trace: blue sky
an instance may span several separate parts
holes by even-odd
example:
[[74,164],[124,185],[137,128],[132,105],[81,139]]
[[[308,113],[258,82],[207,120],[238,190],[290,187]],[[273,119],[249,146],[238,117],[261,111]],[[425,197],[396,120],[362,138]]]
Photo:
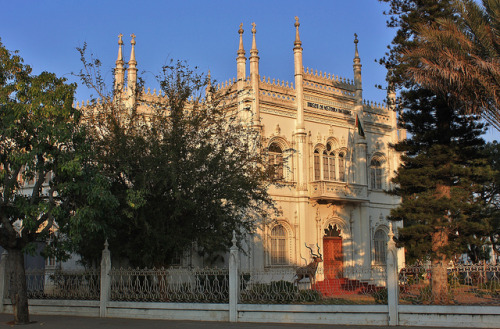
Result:
[[[239,24],[243,22],[244,34],[244,43],[247,59],[251,45],[251,22],[256,23],[261,76],[293,82],[293,65],[294,17],[299,16],[304,66],[350,79],[353,79],[352,62],[354,51],[354,33],[358,33],[365,99],[380,102],[384,101],[385,92],[375,88],[376,84],[385,85],[385,69],[374,61],[384,55],[395,31],[386,27],[387,17],[382,14],[388,7],[376,0],[315,0],[311,1],[285,0],[213,0],[209,1],[193,0],[136,1],[128,0],[44,0],[0,0],[2,15],[0,22],[0,39],[8,50],[18,50],[26,63],[32,66],[35,73],[49,71],[77,82],[70,72],[78,72],[82,67],[76,49],[86,42],[89,50],[103,62],[103,71],[110,84],[112,80],[111,71],[115,64],[117,53],[117,34],[124,34],[124,58],[128,62],[130,51],[130,34],[136,34],[136,55],[139,71],[143,73],[147,86],[156,87],[154,76],[171,59],[187,60],[191,67],[197,66],[203,72],[210,70],[214,79],[224,81],[236,76],[236,57]],[[77,100],[86,100],[90,93],[82,87],[78,87]],[[487,132],[486,139],[496,138],[495,134]]]

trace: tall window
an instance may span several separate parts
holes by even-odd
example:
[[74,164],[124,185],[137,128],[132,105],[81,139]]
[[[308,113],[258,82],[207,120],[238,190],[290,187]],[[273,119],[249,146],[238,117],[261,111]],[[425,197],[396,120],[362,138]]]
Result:
[[320,155],[318,150],[316,149],[314,152],[314,180],[319,181],[317,180],[321,180],[320,161]]
[[374,258],[375,264],[381,265],[385,265],[386,263],[386,259],[387,245],[388,237],[385,231],[381,229],[377,229],[374,235],[374,252],[375,250]]
[[382,182],[383,170],[381,161],[377,159],[372,159],[370,165],[370,174],[371,188],[374,189],[382,189]]
[[272,178],[275,180],[279,180],[283,179],[283,155],[281,147],[276,143],[272,143],[268,148],[269,152],[269,169],[271,170]]
[[345,169],[346,171],[345,164],[345,154],[343,153],[339,153],[338,157],[339,169],[339,180],[343,182],[347,181],[346,180],[346,176]]
[[335,154],[332,147],[331,143],[328,143],[323,153],[323,179],[325,180],[329,180],[331,181],[336,180],[335,165]]
[[288,263],[286,255],[287,253],[287,246],[286,231],[282,225],[276,225],[271,231],[271,265],[284,265]]

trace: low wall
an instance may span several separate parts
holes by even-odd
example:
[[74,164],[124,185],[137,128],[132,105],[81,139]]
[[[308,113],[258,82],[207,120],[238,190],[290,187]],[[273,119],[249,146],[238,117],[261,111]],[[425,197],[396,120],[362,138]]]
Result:
[[388,309],[387,305],[288,305],[238,304],[238,322],[292,323],[323,324],[358,325],[388,325]]
[[460,306],[420,305],[399,305],[398,309],[399,317],[399,325],[406,326],[430,326],[453,327],[500,328],[500,307],[496,306]]
[[[258,304],[237,304],[238,322],[330,324],[349,325],[376,325],[385,326],[389,324],[388,305],[280,305]],[[459,327],[482,328],[498,328],[500,321],[500,307],[494,306],[464,306],[414,305],[398,305],[399,326]],[[229,304],[189,303],[160,303],[138,302],[108,302],[107,307],[107,317],[150,319],[216,321],[229,321]],[[55,300],[41,300],[29,299],[30,314],[86,316],[99,317],[99,301]],[[5,303],[3,312],[12,314],[12,307],[11,303]]]
[[[100,307],[99,301],[64,300],[53,300],[31,299],[29,301],[29,310],[30,314],[51,315],[71,315],[78,316],[99,317]],[[9,302],[4,305],[4,313],[13,313],[12,306]]]
[[107,315],[109,317],[131,318],[152,319],[181,320],[216,321],[229,321],[229,304],[186,303],[129,302],[108,302]]

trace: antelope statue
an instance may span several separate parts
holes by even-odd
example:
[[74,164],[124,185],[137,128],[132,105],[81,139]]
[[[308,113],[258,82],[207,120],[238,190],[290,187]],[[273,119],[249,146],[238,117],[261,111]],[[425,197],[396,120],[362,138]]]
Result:
[[313,248],[308,247],[306,243],[306,247],[310,250],[312,258],[313,258],[312,262],[305,266],[297,268],[296,273],[296,277],[297,277],[293,283],[298,284],[301,280],[305,278],[309,278],[312,287],[313,284],[314,286],[315,281],[315,277],[317,269],[319,263],[323,261],[322,256],[320,252],[320,248],[318,244],[317,243],[318,254],[315,254],[312,249]]

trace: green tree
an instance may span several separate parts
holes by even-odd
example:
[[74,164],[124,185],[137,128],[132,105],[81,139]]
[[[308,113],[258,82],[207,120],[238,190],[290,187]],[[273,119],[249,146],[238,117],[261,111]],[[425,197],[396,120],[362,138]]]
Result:
[[476,192],[481,201],[480,209],[474,214],[476,216],[475,221],[480,221],[483,225],[479,234],[469,244],[467,253],[473,262],[477,262],[481,260],[490,260],[490,252],[492,249],[496,256],[500,255],[500,146],[496,141],[485,144],[484,155],[487,159],[493,171],[490,180],[483,185],[483,188]]
[[[89,128],[94,131],[97,162],[103,165],[103,173],[111,182],[111,192],[119,201],[120,205],[111,229],[99,235],[88,236],[81,240],[78,250],[86,262],[91,262],[100,252],[93,246],[102,246],[103,239],[108,239],[112,254],[116,257],[128,260],[133,266],[168,266],[175,257],[194,247],[201,256],[211,258],[229,249],[233,229],[240,236],[253,233],[258,225],[273,213],[274,204],[267,192],[268,183],[261,150],[259,133],[248,125],[244,119],[249,114],[238,112],[231,95],[215,91],[208,78],[190,69],[181,61],[164,67],[158,78],[163,96],[155,98],[136,91],[137,102],[130,104],[129,99],[122,91],[118,91],[107,101],[96,102],[85,110],[96,114],[89,117]],[[103,90],[100,77],[86,72],[98,72],[100,63],[93,60],[86,60],[83,48],[82,53],[87,68],[81,77],[97,90]]]
[[480,193],[491,180],[493,173],[483,149],[484,141],[479,137],[483,132],[483,126],[469,116],[461,115],[442,98],[435,96],[431,91],[419,90],[404,92],[404,111],[401,116],[405,127],[412,137],[395,145],[395,149],[402,153],[403,165],[399,168],[393,181],[397,187],[391,192],[402,197],[401,204],[391,211],[390,220],[403,221],[404,227],[399,229],[398,244],[406,248],[408,261],[431,259],[434,266],[433,275],[433,292],[439,299],[444,297],[438,292],[444,288],[439,286],[439,275],[443,275],[446,284],[446,267],[456,254],[467,253],[469,245],[485,245],[481,238],[485,236],[485,222],[481,215],[484,203]]
[[455,15],[437,18],[432,24],[424,23],[416,27],[418,46],[403,52],[401,61],[410,64],[409,71],[412,78],[418,83],[437,92],[450,94],[463,105],[469,113],[479,114],[496,128],[500,130],[500,115],[499,111],[500,97],[500,0],[482,0],[483,7],[473,0],[460,0],[455,2],[453,8]]
[[0,245],[8,251],[8,272],[10,280],[10,296],[14,310],[15,323],[29,323],[27,291],[24,264],[24,253],[31,250],[35,241],[46,241],[60,223],[70,223],[69,218],[83,219],[81,212],[67,195],[80,181],[90,185],[88,177],[83,178],[82,164],[83,158],[77,151],[81,145],[85,145],[85,131],[78,125],[81,114],[72,107],[75,84],[66,84],[65,79],[58,78],[53,74],[44,72],[39,75],[32,75],[31,70],[16,53],[10,53],[0,42],[0,214],[1,218],[0,233]]
[[467,114],[462,104],[452,95],[426,89],[415,81],[410,72],[411,68],[421,65],[419,57],[405,58],[405,54],[421,46],[422,42],[418,36],[418,31],[425,26],[432,26],[437,20],[448,17],[454,17],[454,8],[451,1],[443,0],[380,0],[390,4],[388,27],[399,28],[386,58],[380,60],[388,69],[388,80],[391,85],[401,90],[399,107],[401,124],[410,134],[410,138],[395,145],[395,149],[403,153],[403,164],[398,171],[394,181],[397,187],[391,192],[402,197],[401,205],[391,212],[390,219],[404,222],[404,228],[399,230],[399,245],[405,247],[409,258],[430,259],[432,263],[432,290],[435,303],[442,303],[447,301],[447,279],[446,268],[453,255],[466,251],[469,244],[480,243],[477,239],[483,231],[484,224],[477,215],[482,203],[477,193],[492,173],[481,151],[483,127],[477,123],[477,118]]

